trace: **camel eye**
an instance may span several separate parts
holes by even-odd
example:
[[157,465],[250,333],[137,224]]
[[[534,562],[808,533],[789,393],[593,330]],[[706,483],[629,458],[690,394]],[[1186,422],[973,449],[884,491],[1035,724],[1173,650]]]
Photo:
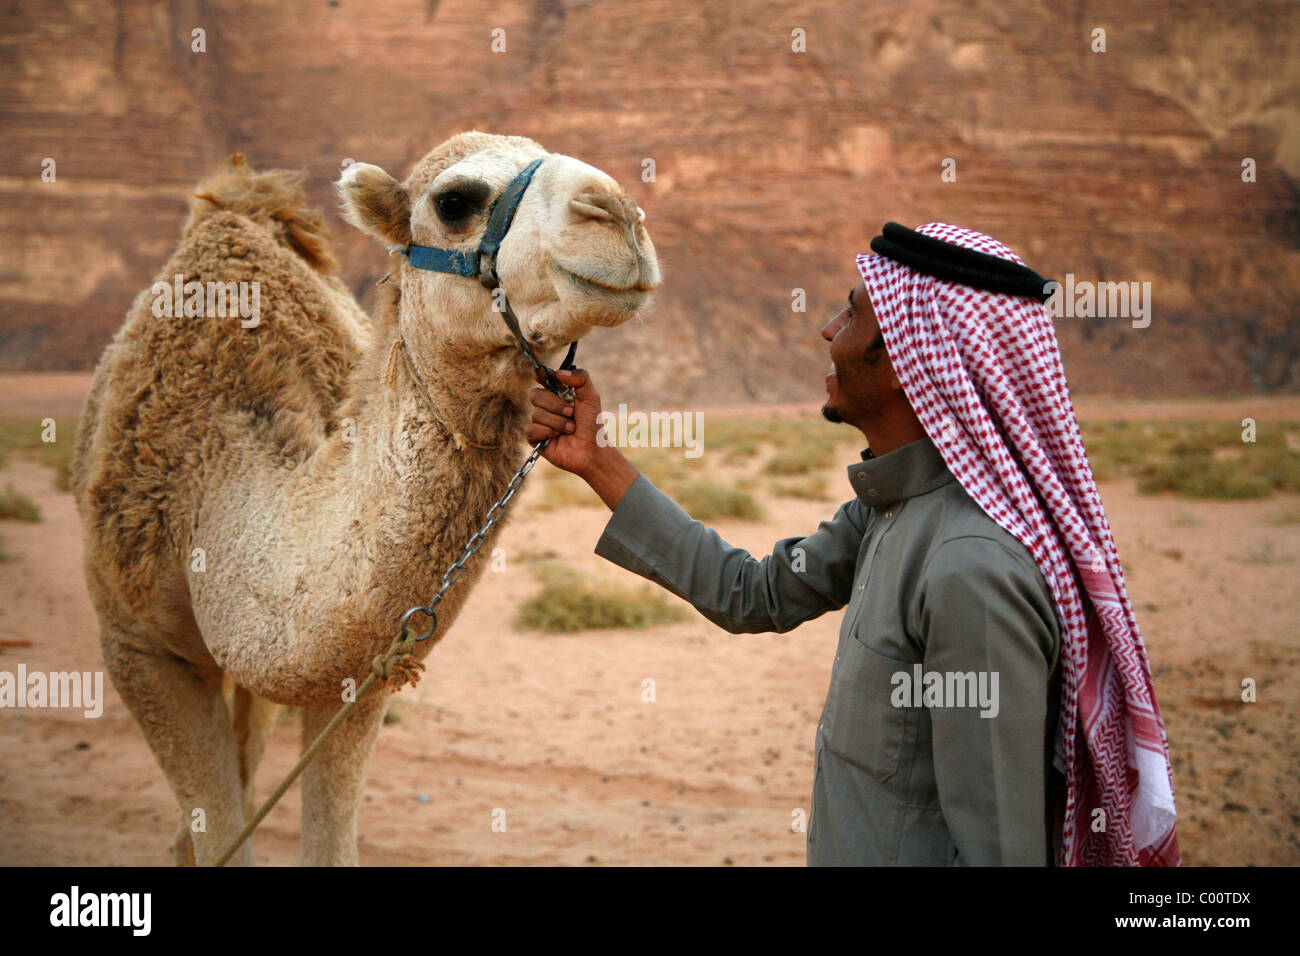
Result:
[[450,192],[437,197],[435,204],[438,215],[445,223],[456,223],[465,219],[473,211],[473,206],[467,197],[457,192]]

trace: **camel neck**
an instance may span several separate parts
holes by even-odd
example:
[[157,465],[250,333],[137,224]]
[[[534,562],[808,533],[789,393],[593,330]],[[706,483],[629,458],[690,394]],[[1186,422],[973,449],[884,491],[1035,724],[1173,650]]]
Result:
[[501,453],[517,447],[522,438],[521,405],[507,396],[493,393],[471,386],[452,384],[483,381],[484,369],[457,370],[449,355],[435,355],[432,367],[421,370],[421,360],[404,337],[399,334],[392,339],[383,382],[393,389],[410,391],[415,394],[417,407],[414,417],[434,423],[450,438],[457,451],[475,450]]
[[425,353],[400,341],[393,322],[375,330],[371,353],[355,373],[351,396],[339,411],[340,432],[331,435],[317,474],[332,473],[342,522],[330,530],[343,536],[358,559],[348,564],[360,578],[341,583],[344,590],[368,594],[368,615],[383,620],[432,595],[446,567],[481,525],[493,503],[501,496],[527,451],[522,437],[527,415],[518,399],[491,391],[485,383],[501,380],[501,371],[467,364],[443,352]]

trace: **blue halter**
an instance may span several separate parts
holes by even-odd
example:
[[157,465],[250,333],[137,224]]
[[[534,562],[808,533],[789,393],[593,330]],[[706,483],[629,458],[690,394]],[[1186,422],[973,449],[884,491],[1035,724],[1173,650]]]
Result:
[[[449,250],[413,244],[401,251],[412,267],[478,279],[485,288],[493,291],[501,286],[496,270],[497,256],[526,190],[543,159],[533,161],[516,175],[492,205],[487,226],[476,251]],[[523,353],[535,370],[544,376],[547,388],[558,393],[563,389],[551,369],[539,361],[523,334],[516,316],[504,294],[502,300],[504,322],[517,339]],[[577,342],[573,341],[560,369],[572,369],[576,354]]]

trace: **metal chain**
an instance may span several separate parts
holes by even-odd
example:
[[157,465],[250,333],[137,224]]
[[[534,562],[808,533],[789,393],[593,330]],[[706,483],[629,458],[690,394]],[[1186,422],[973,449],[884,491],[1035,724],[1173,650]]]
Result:
[[[467,562],[481,547],[492,527],[504,516],[506,507],[531,470],[551,439],[543,439],[534,445],[531,452],[511,479],[504,493],[490,508],[482,526],[467,542],[461,555],[445,572],[439,590],[427,604],[414,606],[404,612],[399,621],[399,634],[406,635],[409,620],[414,614],[425,613],[432,619],[428,630],[422,634],[414,637],[414,641],[425,641],[434,634],[438,626],[437,606],[441,601],[445,593],[461,575]],[[558,387],[559,383],[549,368],[544,365],[540,367],[547,379],[547,389],[570,402],[577,396],[571,387]]]

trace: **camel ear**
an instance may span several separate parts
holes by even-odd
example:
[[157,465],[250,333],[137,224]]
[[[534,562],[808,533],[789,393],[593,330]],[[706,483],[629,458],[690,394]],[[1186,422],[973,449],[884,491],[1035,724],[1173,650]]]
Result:
[[370,234],[386,244],[399,246],[404,248],[410,244],[410,197],[405,187],[379,167],[364,163],[354,163],[346,168],[336,186],[342,201],[344,218],[363,231]]

